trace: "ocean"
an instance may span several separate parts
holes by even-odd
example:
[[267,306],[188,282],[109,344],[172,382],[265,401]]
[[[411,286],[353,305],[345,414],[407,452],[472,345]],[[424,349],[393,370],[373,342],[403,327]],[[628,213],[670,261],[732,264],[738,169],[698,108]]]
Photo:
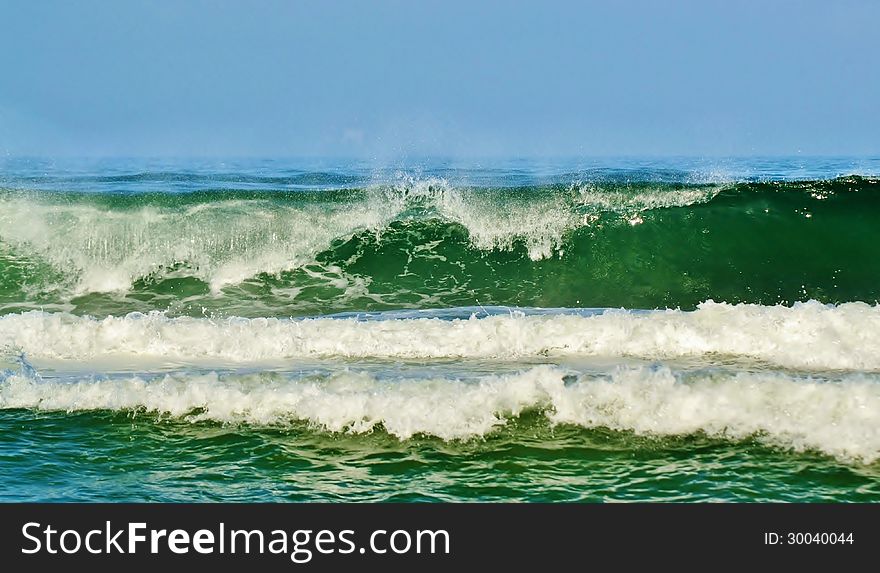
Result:
[[537,160],[412,160],[390,163],[343,160],[0,159],[0,501],[623,501],[842,502],[880,500],[880,158],[785,157],[728,159],[628,158]]

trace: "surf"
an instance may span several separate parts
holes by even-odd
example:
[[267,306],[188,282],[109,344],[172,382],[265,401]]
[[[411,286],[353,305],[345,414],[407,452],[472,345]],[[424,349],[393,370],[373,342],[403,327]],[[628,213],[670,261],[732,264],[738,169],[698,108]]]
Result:
[[228,314],[274,316],[401,308],[455,307],[477,303],[529,306],[660,308],[693,308],[708,297],[733,303],[784,304],[811,299],[827,302],[880,301],[877,281],[880,231],[870,215],[880,202],[880,180],[855,176],[819,181],[722,183],[595,183],[506,188],[457,187],[442,179],[413,180],[400,184],[317,191],[203,191],[180,194],[112,194],[3,192],[0,201],[0,313],[54,305],[83,315],[101,307],[115,313],[159,309],[189,315],[224,309]]
[[403,441],[422,435],[454,442],[486,437],[530,414],[537,414],[543,424],[605,429],[656,438],[701,435],[734,442],[752,439],[767,445],[800,452],[816,451],[845,461],[868,464],[880,459],[880,384],[876,374],[852,373],[827,377],[776,372],[735,372],[723,369],[682,371],[663,366],[617,366],[607,371],[586,373],[559,366],[539,365],[508,374],[475,374],[453,377],[428,373],[380,374],[357,368],[320,372],[261,372],[257,373],[177,372],[161,375],[88,376],[43,379],[33,373],[8,371],[0,376],[0,409],[77,412],[106,410],[131,413],[147,424],[152,419],[278,427],[304,422],[317,431],[360,435],[382,430]]
[[814,301],[786,306],[734,305],[707,301],[694,311],[669,310],[651,311],[605,310],[586,315],[562,311],[553,314],[529,313],[528,309],[506,315],[479,316],[474,312],[468,319],[416,318],[384,320],[362,320],[356,317],[295,319],[166,317],[161,311],[99,319],[63,313],[30,312],[0,316],[0,344],[6,351],[36,359],[85,361],[105,358],[191,360],[214,359],[238,362],[316,358],[377,359],[516,359],[594,356],[663,359],[699,358],[708,360],[738,358],[795,369],[880,371],[880,306],[861,303],[824,305]]

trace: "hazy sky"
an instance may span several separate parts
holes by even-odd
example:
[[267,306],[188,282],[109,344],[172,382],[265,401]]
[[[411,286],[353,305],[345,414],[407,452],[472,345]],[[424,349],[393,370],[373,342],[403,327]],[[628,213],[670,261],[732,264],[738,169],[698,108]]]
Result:
[[0,0],[0,153],[11,155],[229,155],[391,157],[405,155],[487,156],[622,155],[880,154],[880,1],[698,1],[644,2],[333,1],[304,2],[88,1],[65,2]]

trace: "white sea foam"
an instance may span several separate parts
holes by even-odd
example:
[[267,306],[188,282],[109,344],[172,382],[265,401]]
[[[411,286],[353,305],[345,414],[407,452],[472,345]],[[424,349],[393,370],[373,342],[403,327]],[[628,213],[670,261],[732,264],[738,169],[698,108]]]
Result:
[[473,245],[481,250],[511,250],[519,241],[524,244],[531,259],[538,260],[550,257],[560,249],[566,232],[588,223],[576,210],[577,205],[564,195],[530,196],[527,201],[508,200],[501,205],[492,194],[462,190],[451,187],[443,180],[410,181],[405,188],[407,198],[426,201],[445,219],[462,225],[467,229]]
[[585,375],[549,365],[533,367],[517,373],[461,379],[436,378],[378,379],[366,372],[348,371],[297,378],[274,373],[244,375],[174,374],[148,380],[137,377],[114,379],[43,380],[23,374],[8,374],[0,380],[0,408],[33,408],[65,411],[142,409],[187,420],[276,425],[303,420],[328,431],[369,432],[381,424],[387,432],[404,440],[421,433],[449,440],[484,436],[526,411],[541,412],[550,423],[629,431],[648,436],[676,436],[700,433],[735,440],[753,437],[766,443],[800,451],[813,449],[841,459],[872,463],[880,458],[880,382],[875,374],[848,374],[829,381],[775,372],[752,373],[723,371],[676,373],[665,367],[618,367],[606,373]]
[[559,192],[543,194],[533,193],[518,197],[509,195],[500,203],[496,194],[477,189],[455,188],[442,179],[419,179],[405,178],[401,184],[378,192],[383,201],[412,203],[421,202],[430,206],[443,218],[460,224],[467,229],[473,245],[482,250],[509,250],[519,243],[524,244],[531,259],[536,260],[548,258],[561,251],[566,233],[594,223],[599,212],[612,212],[630,220],[638,213],[646,210],[682,206],[709,201],[721,190],[720,186],[677,189],[647,189],[631,190],[607,188],[591,183],[573,183],[565,193]]
[[628,356],[652,359],[738,357],[796,369],[835,369],[880,370],[880,307],[854,302],[831,307],[814,301],[787,306],[733,305],[708,301],[692,312],[674,310],[643,312],[612,310],[592,316],[566,315],[505,315],[457,320],[433,318],[372,321],[332,318],[293,320],[269,318],[243,319],[169,318],[159,312],[95,319],[62,313],[32,312],[0,316],[0,347],[38,359],[88,360],[105,357],[159,357],[172,360],[215,359],[237,362],[324,357],[415,359],[473,358],[506,360],[531,357]]
[[75,293],[125,291],[136,279],[179,265],[186,265],[188,274],[205,280],[215,290],[261,273],[275,273],[300,266],[314,260],[316,254],[328,248],[334,239],[347,237],[360,230],[383,228],[396,213],[394,205],[383,203],[351,205],[326,203],[285,205],[259,200],[225,200],[182,208],[150,206],[113,210],[87,203],[59,203],[17,196],[0,199],[0,241],[35,254],[61,271],[75,275]]

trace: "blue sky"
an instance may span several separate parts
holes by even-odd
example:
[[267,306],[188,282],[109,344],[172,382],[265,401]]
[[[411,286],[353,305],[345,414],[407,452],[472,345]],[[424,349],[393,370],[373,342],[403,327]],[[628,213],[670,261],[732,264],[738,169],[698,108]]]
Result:
[[0,152],[7,155],[298,156],[522,156],[880,154],[880,1],[644,2],[341,1],[305,2],[109,1],[39,2],[0,0]]

